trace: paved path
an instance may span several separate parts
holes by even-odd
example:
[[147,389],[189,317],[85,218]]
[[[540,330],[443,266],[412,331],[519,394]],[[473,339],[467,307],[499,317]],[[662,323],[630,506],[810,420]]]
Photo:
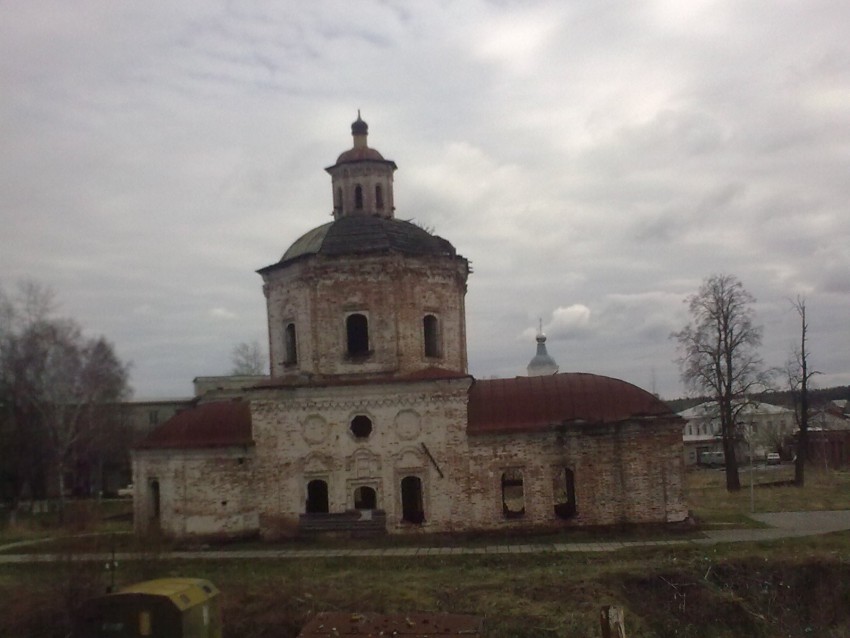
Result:
[[[770,527],[758,529],[710,530],[698,538],[646,541],[517,544],[509,545],[491,545],[475,547],[397,547],[373,549],[283,549],[174,551],[156,557],[182,560],[277,559],[356,557],[402,557],[448,555],[544,553],[582,552],[587,553],[612,552],[624,549],[651,547],[707,545],[722,543],[763,541],[824,534],[839,531],[850,530],[850,510],[767,513],[750,516]],[[54,562],[66,558],[50,554],[0,554],[0,564],[12,564]],[[107,561],[112,558],[109,553],[74,555],[74,561]],[[124,561],[150,558],[150,555],[121,552],[115,555],[115,560]],[[0,546],[0,552],[35,544],[31,541]]]
[[850,510],[835,510],[829,511],[759,513],[751,514],[750,517],[769,526],[761,529],[745,529],[705,532],[706,539],[693,541],[698,543],[739,542],[766,540],[817,535],[846,530],[850,529]]

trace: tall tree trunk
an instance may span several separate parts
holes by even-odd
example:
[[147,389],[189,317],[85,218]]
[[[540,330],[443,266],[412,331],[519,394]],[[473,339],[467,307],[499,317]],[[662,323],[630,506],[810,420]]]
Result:
[[735,446],[736,440],[736,431],[731,400],[723,399],[721,410],[721,430],[725,464],[726,482],[727,490],[731,492],[741,490]]
[[800,405],[799,431],[796,460],[795,461],[795,476],[794,481],[795,485],[800,487],[804,486],[804,473],[808,452],[808,424],[809,410],[807,384],[809,373],[808,373],[806,345],[807,333],[806,312],[805,301],[798,299],[796,307],[801,318],[801,344],[800,355],[801,377],[799,407]]
[[[734,389],[732,383],[734,368],[732,360],[732,350],[728,343],[723,344],[723,369],[721,375],[722,381],[721,414],[721,430],[723,437],[723,443],[725,462],[726,483],[727,491],[734,492],[741,490],[735,446],[737,438],[737,430],[735,422],[735,412],[733,405]],[[725,334],[729,330],[723,330]]]
[[728,491],[739,491],[741,487],[737,460],[735,452],[735,441],[733,437],[724,437],[723,441],[723,445],[725,460],[726,486]]

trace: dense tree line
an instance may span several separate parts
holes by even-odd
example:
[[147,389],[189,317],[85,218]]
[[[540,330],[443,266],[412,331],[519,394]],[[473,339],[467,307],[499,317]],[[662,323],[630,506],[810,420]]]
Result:
[[57,497],[61,509],[66,495],[74,491],[88,494],[102,489],[102,477],[97,474],[111,454],[127,453],[122,437],[120,403],[129,397],[128,366],[118,358],[111,343],[101,336],[89,338],[75,320],[56,315],[52,292],[34,283],[20,284],[16,295],[8,295],[0,288],[0,495],[14,510],[22,498]]

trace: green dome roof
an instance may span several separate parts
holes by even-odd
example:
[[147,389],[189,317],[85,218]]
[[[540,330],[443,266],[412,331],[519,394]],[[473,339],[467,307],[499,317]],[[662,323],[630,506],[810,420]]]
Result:
[[374,253],[398,253],[410,255],[437,255],[453,257],[458,255],[451,243],[443,238],[432,234],[411,222],[385,217],[359,216],[346,216],[313,229],[295,241],[284,254],[281,261],[267,269],[310,255],[341,256]]

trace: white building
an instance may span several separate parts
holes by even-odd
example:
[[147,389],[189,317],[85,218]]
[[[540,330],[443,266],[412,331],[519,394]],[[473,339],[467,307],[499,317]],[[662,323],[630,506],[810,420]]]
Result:
[[[736,447],[737,460],[748,458],[751,453],[755,460],[763,459],[768,452],[775,452],[779,450],[785,437],[793,432],[796,427],[793,410],[767,403],[751,402],[736,408],[739,442]],[[683,438],[686,465],[709,464],[709,459],[716,459],[723,452],[718,407],[715,402],[706,402],[678,413],[684,419]]]

